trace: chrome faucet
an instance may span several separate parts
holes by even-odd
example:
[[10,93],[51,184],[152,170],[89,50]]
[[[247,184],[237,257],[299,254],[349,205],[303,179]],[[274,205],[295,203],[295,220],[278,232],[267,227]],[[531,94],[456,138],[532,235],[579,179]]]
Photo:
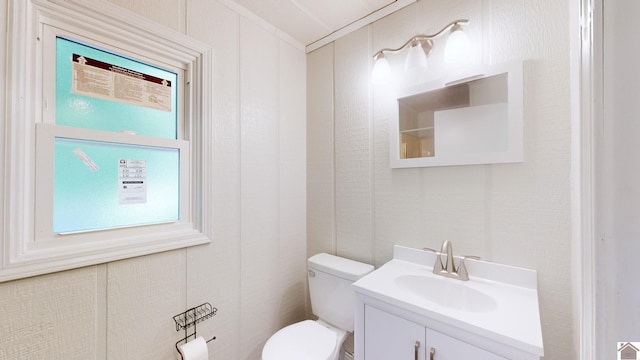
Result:
[[[464,281],[469,281],[468,272],[464,263],[465,259],[472,259],[479,260],[481,257],[473,256],[461,256],[457,268],[454,262],[454,258],[452,244],[448,239],[442,243],[440,252],[429,248],[425,248],[422,250],[431,251],[437,254],[436,262],[433,267],[433,272],[434,274],[448,277]],[[442,256],[446,255],[446,263],[443,263]]]

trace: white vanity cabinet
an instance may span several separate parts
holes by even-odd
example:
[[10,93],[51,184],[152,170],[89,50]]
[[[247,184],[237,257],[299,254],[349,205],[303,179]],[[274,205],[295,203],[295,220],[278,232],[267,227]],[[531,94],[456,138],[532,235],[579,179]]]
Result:
[[[354,310],[354,353],[357,360],[539,360],[544,354],[539,309],[536,271],[483,261],[465,261],[469,279],[464,281],[434,274],[432,264],[438,259],[436,253],[395,245],[393,259],[355,282],[352,286],[356,294]],[[457,264],[461,260],[454,257]]]
[[357,359],[376,360],[459,360],[463,359],[486,360],[508,360],[503,357],[482,349],[400,317],[386,312],[370,305],[364,305],[364,354],[357,354]]

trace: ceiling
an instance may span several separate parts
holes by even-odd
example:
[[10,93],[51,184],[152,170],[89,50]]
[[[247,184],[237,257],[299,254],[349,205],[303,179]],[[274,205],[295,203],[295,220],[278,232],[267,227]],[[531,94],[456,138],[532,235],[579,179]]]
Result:
[[349,24],[396,2],[398,0],[233,0],[238,4],[252,12],[306,46],[344,27]]

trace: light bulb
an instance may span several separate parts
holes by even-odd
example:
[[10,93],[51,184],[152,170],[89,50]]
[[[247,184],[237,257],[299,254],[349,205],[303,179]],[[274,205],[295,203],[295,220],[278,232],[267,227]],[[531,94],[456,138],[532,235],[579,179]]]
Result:
[[422,46],[422,42],[415,40],[411,45],[408,52],[405,63],[405,71],[409,71],[415,69],[427,69],[427,61],[426,54]]
[[470,42],[467,36],[464,32],[459,24],[455,24],[452,28],[446,44],[444,55],[444,61],[448,63],[459,63],[468,61],[470,54]]
[[390,65],[384,54],[380,54],[375,57],[376,61],[372,70],[372,82],[375,84],[381,84],[386,83],[390,80],[391,76],[391,70]]

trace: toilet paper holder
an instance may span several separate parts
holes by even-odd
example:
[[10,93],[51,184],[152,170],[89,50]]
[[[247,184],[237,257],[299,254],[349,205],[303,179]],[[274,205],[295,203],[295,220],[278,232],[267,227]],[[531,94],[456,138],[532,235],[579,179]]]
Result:
[[[176,331],[185,330],[185,337],[177,342],[176,342],[175,346],[182,358],[182,354],[179,349],[179,344],[183,342],[187,343],[190,337],[197,338],[196,333],[197,329],[196,325],[201,322],[215,316],[217,312],[217,308],[213,307],[209,302],[200,305],[189,309],[177,315],[173,316],[173,318],[176,324]],[[187,330],[193,326],[193,331],[190,335]],[[207,341],[207,343],[217,338],[215,336]]]

